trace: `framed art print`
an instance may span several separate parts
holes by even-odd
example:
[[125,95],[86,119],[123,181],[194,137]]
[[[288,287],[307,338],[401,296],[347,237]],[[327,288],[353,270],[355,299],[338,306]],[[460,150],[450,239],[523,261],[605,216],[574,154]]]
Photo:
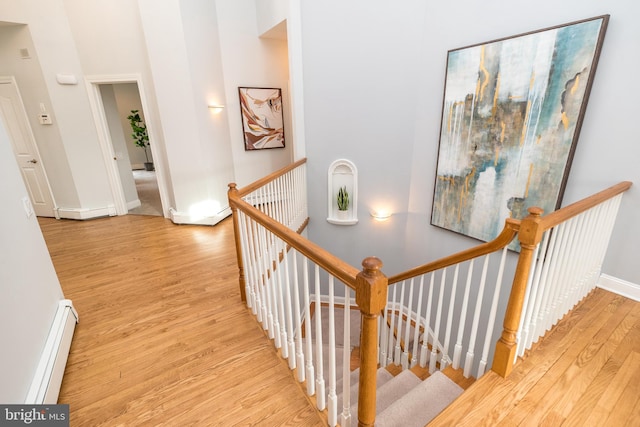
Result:
[[245,151],[249,151],[274,148],[283,148],[285,145],[283,111],[282,113],[282,96],[281,89],[277,88],[265,88],[239,87],[239,92],[244,142]]
[[527,207],[537,206],[549,213],[559,208],[582,124],[609,16],[605,15],[533,32],[448,51],[436,177],[431,224],[484,241],[490,241],[498,235],[508,217],[520,219],[527,215]]

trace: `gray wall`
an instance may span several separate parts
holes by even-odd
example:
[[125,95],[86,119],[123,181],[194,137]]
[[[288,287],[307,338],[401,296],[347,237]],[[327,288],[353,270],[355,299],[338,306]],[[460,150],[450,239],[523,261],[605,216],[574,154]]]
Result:
[[[640,235],[640,224],[633,220],[640,209],[640,169],[635,164],[640,157],[640,147],[634,121],[640,110],[636,101],[640,95],[640,86],[628,71],[640,68],[640,28],[635,20],[640,13],[640,5],[624,0],[611,0],[605,5],[597,0],[541,1],[526,9],[516,2],[462,0],[457,2],[426,2],[415,0],[392,3],[379,0],[343,2],[333,0],[321,2],[304,2],[302,6],[306,132],[311,220],[309,234],[311,239],[358,267],[365,256],[374,255],[382,257],[388,275],[474,245],[477,241],[429,225],[437,155],[445,65],[448,50],[604,14],[611,16],[585,118],[566,189],[563,206],[624,180],[634,181],[635,185],[625,196],[603,270],[607,274],[636,284],[640,283],[640,271],[635,265],[637,256],[630,251],[632,240]],[[347,158],[355,163],[359,172],[359,223],[354,226],[331,225],[325,221],[327,209],[327,167],[337,158]],[[367,212],[380,203],[386,204],[396,213],[388,222],[374,222]]]
[[56,312],[59,300],[64,298],[44,240],[35,216],[27,217],[23,205],[23,200],[28,194],[17,166],[6,131],[0,121],[0,198],[3,202],[0,212],[2,219],[0,227],[0,287],[2,296],[0,300],[0,340],[2,349],[0,353],[0,402],[5,404],[24,403]]

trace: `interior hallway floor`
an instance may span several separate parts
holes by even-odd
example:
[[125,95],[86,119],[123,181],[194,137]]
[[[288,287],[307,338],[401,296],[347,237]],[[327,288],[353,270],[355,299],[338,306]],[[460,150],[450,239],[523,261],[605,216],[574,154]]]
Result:
[[84,426],[322,426],[322,420],[310,405],[293,376],[240,298],[232,222],[229,218],[214,226],[173,225],[170,220],[157,216],[127,215],[84,221],[58,220],[48,218],[38,218],[66,298],[71,299],[79,314],[79,323],[76,328],[58,402],[70,404],[70,424],[75,427]]
[[156,171],[137,170],[133,170],[133,176],[135,181],[138,198],[141,202],[141,206],[129,210],[128,214],[160,216],[163,216],[162,209],[156,174]]

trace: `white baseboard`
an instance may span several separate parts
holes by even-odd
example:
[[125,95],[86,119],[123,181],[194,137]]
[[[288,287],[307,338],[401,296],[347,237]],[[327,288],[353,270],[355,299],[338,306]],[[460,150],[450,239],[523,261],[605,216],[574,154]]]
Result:
[[139,199],[135,199],[135,200],[128,202],[127,203],[127,210],[135,209],[136,208],[141,206],[141,203]]
[[67,219],[83,220],[101,217],[110,216],[116,216],[116,210],[114,205],[109,205],[104,207],[98,208],[85,209],[81,208],[65,208],[61,207],[57,208],[57,212],[60,218]]
[[597,286],[601,288],[609,291],[640,302],[640,285],[636,284],[604,274],[602,274],[598,282]]
[[214,225],[221,221],[227,217],[232,213],[230,208],[227,207],[213,216],[209,216],[202,218],[195,218],[188,213],[176,211],[175,209],[171,208],[169,210],[170,218],[174,224],[180,224],[208,225]]
[[61,300],[59,304],[33,380],[24,404],[56,404],[75,327],[78,320],[78,315],[70,300]]

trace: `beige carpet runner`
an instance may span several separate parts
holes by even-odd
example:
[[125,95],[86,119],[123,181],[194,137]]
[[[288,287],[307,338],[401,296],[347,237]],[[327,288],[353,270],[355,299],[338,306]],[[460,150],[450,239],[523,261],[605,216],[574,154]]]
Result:
[[[377,374],[376,413],[376,427],[420,427],[425,426],[461,394],[464,390],[438,370],[423,381],[410,370],[406,370],[394,377],[391,373],[384,368],[379,368]],[[343,411],[342,387],[342,346],[336,345],[336,390],[338,397],[338,416]],[[357,420],[357,409],[359,368],[350,373],[348,380],[351,384],[350,393],[351,415],[353,420]],[[359,312],[351,310],[351,348],[359,342]],[[329,351],[325,336],[323,336],[323,363],[325,382],[328,386],[328,367]],[[336,313],[336,325],[342,325],[343,311],[339,309]],[[336,328],[337,343],[342,343],[342,334],[340,328]],[[327,322],[326,308],[322,306],[322,323]]]

